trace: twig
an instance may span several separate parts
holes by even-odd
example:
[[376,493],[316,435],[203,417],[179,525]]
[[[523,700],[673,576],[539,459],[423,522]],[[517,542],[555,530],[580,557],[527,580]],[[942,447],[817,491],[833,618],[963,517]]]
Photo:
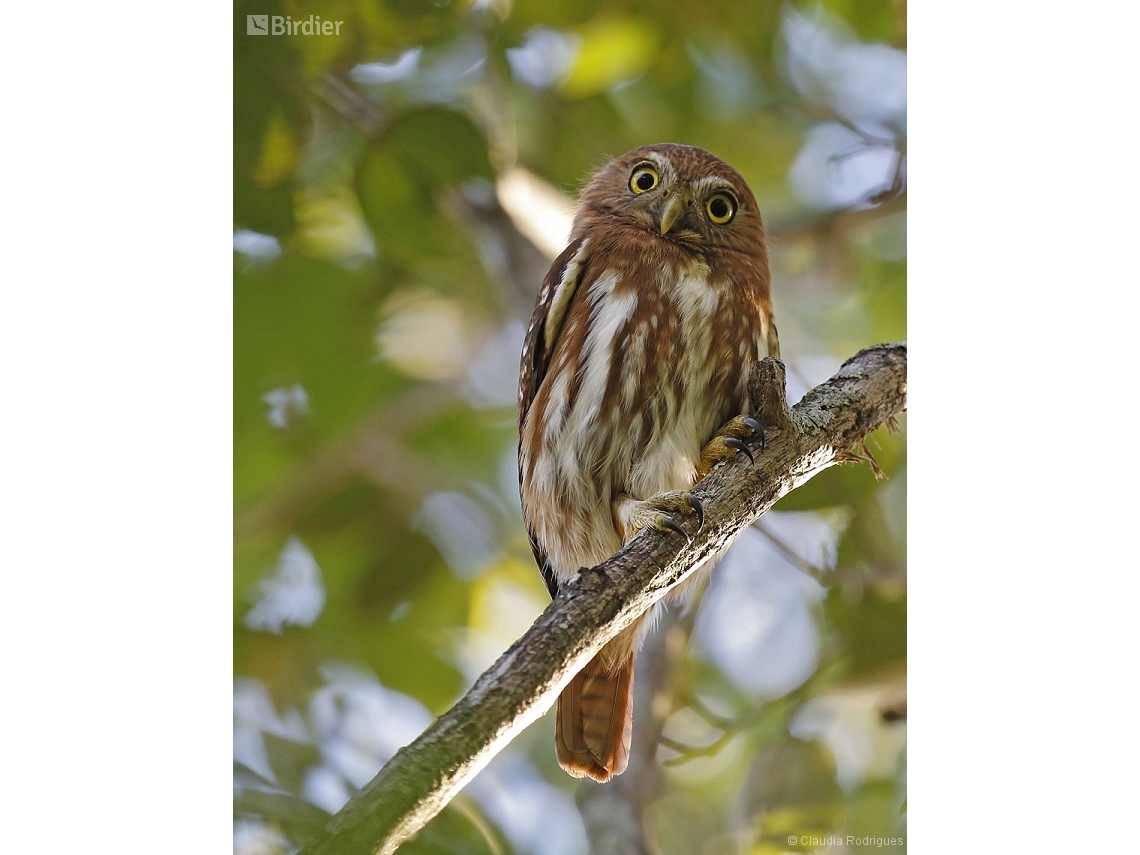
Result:
[[806,574],[818,580],[825,580],[832,572],[830,568],[816,566],[801,556],[784,541],[767,527],[758,521],[754,527],[797,567]]

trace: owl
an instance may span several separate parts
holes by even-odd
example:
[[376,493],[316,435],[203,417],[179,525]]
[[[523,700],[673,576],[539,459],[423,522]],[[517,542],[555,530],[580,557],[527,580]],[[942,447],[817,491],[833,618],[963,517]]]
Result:
[[[703,524],[701,503],[688,491],[717,461],[748,449],[741,440],[761,428],[748,414],[747,382],[752,366],[765,355],[778,355],[764,229],[756,201],[742,177],[723,161],[702,149],[672,143],[638,148],[610,162],[585,186],[567,245],[544,279],[523,345],[518,408],[520,489],[523,514],[534,555],[551,597],[582,568],[603,562],[648,526],[686,537],[683,522]],[[605,781],[626,769],[632,730],[633,655],[651,621],[647,616],[617,636],[573,678],[557,700],[556,749],[560,765],[571,775]]]

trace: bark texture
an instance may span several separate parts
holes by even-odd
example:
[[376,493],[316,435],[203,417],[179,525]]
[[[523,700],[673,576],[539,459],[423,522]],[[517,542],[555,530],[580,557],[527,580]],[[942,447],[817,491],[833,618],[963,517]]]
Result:
[[766,429],[765,451],[756,437],[748,441],[755,465],[742,454],[718,467],[693,489],[705,508],[705,524],[698,533],[688,521],[689,543],[674,533],[644,531],[613,557],[593,568],[585,568],[560,593],[526,633],[457,702],[413,742],[399,751],[329,822],[322,835],[304,847],[299,855],[389,854],[437,814],[501,749],[549,708],[575,673],[615,636],[786,494],[830,465],[849,459],[866,435],[906,409],[906,342],[873,346],[848,360],[832,378],[809,392],[792,410],[786,406],[784,363],[769,357],[757,365],[750,387],[754,414]]

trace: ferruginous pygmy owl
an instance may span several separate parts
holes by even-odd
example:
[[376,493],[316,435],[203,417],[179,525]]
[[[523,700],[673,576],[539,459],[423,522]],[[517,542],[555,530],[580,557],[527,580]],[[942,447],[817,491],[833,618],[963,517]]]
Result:
[[[568,244],[543,281],[523,347],[519,395],[519,473],[523,513],[534,554],[551,596],[580,569],[605,561],[646,526],[684,534],[680,521],[690,514],[703,523],[703,509],[687,491],[719,460],[746,449],[740,439],[761,428],[748,414],[747,382],[752,365],[765,355],[779,355],[771,305],[767,253],[761,216],[751,191],[737,171],[701,148],[662,143],[636,149],[607,164],[584,189]],[[643,618],[616,637],[574,677],[557,700],[556,746],[559,763],[570,775],[606,781],[626,768],[632,729],[633,656],[650,621]]]

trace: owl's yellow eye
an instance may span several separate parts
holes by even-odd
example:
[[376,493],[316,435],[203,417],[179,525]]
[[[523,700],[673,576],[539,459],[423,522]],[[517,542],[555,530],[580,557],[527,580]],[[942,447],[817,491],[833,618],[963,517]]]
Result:
[[635,169],[631,176],[629,184],[630,189],[636,194],[640,194],[653,189],[659,184],[659,176],[656,170],[650,166],[646,165],[642,165]]
[[734,199],[726,194],[717,194],[710,198],[706,204],[706,208],[709,218],[716,224],[727,224],[732,220],[736,212],[736,204]]

